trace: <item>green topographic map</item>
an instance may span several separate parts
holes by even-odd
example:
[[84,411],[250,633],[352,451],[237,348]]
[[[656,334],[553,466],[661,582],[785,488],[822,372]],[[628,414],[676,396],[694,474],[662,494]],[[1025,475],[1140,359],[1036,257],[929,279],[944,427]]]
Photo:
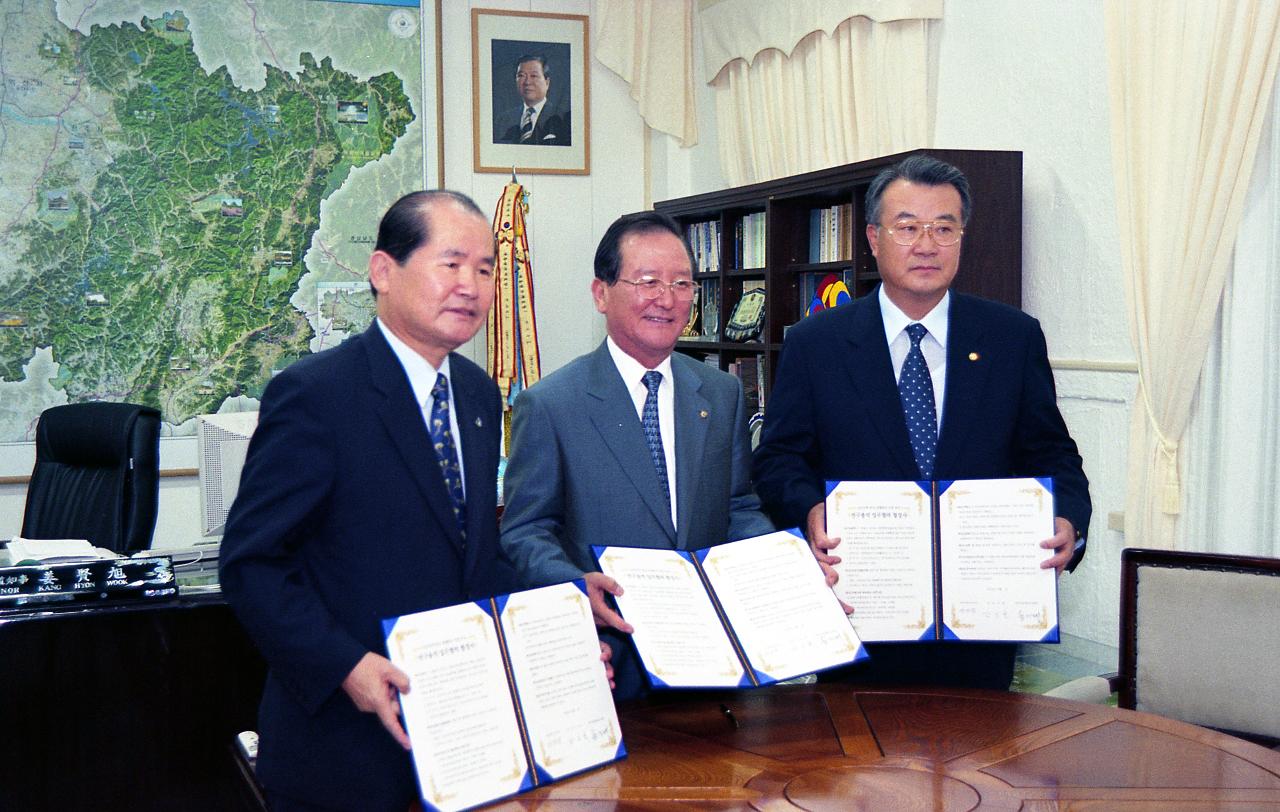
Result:
[[28,440],[41,409],[60,403],[100,399],[155,405],[179,433],[198,414],[216,411],[229,399],[258,397],[273,373],[302,355],[334,344],[367,325],[373,313],[364,270],[380,214],[398,195],[424,185],[419,9],[412,7],[291,0],[250,3],[60,3],[44,0],[0,16],[0,442]]

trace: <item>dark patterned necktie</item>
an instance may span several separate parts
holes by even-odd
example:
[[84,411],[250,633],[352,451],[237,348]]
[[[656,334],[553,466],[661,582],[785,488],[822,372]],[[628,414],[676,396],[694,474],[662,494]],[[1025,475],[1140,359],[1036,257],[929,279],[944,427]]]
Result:
[[937,425],[934,394],[930,373],[920,347],[921,340],[928,332],[922,324],[912,323],[906,329],[911,341],[911,347],[904,362],[898,386],[911,446],[923,479],[932,479],[937,446]]
[[452,435],[449,411],[449,387],[448,380],[443,373],[437,375],[436,383],[432,390],[433,404],[430,415],[429,430],[431,439],[452,504],[454,514],[464,541],[466,534],[466,520],[465,501],[459,459]]
[[670,503],[670,491],[667,467],[660,429],[658,407],[658,392],[662,379],[662,373],[655,371],[648,371],[643,375],[643,380],[648,390],[642,413],[642,423],[645,436],[663,495],[669,507]]
[[531,138],[533,130],[533,121],[534,109],[531,107],[527,107],[524,112],[523,118],[521,126],[520,141],[526,141]]

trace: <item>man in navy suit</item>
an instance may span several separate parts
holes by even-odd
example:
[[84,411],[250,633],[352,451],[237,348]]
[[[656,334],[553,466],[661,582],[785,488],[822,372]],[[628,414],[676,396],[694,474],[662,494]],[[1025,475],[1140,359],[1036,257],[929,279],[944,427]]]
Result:
[[[364,334],[289,366],[268,385],[221,549],[221,590],[270,665],[259,717],[261,743],[256,772],[274,809],[406,810],[418,796],[395,691],[409,689],[408,677],[386,658],[381,619],[510,591],[514,574],[498,549],[495,514],[501,407],[497,387],[477,365],[452,352],[483,325],[494,294],[494,241],[486,218],[469,198],[449,191],[414,192],[395,203],[383,218],[369,266],[378,319]],[[431,418],[438,418],[437,439],[448,426],[450,440],[433,443]]]
[[648,683],[624,635],[634,629],[606,604],[605,594],[619,594],[627,587],[600,573],[589,546],[604,545],[693,550],[773,531],[749,484],[750,447],[741,384],[737,378],[672,350],[688,318],[694,289],[692,256],[677,223],[661,213],[645,212],[620,217],[606,232],[597,249],[592,293],[597,310],[605,315],[607,338],[600,346],[522,392],[514,405],[511,445],[505,477],[501,543],[529,587],[585,577],[603,640],[612,646],[617,699],[627,699],[642,693]]
[[548,94],[551,84],[551,72],[546,58],[539,54],[529,54],[518,57],[515,78],[517,91],[522,103],[494,124],[494,143],[530,145],[571,146],[571,118],[568,99],[565,93],[561,93],[559,102],[550,100]]
[[[753,467],[756,486],[767,511],[780,526],[803,526],[819,560],[829,567],[837,553],[853,556],[825,533],[824,480],[903,480],[1052,476],[1055,481],[1055,535],[1041,543],[1048,557],[1041,567],[1071,570],[1081,558],[1092,507],[1080,456],[1059,412],[1044,336],[1037,321],[1012,307],[949,291],[958,268],[964,227],[972,213],[968,181],[957,168],[925,156],[913,156],[879,174],[866,193],[867,236],[883,282],[874,294],[803,320],[788,331]],[[847,677],[860,681],[939,684],[1006,689],[1011,681],[1015,646],[1007,644],[915,643],[868,645],[869,664],[848,668]],[[904,374],[911,385],[899,390]]]

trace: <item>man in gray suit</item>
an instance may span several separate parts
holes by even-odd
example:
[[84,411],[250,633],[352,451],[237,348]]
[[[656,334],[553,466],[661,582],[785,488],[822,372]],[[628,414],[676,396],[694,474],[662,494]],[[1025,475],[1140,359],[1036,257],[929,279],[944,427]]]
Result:
[[585,576],[602,639],[613,647],[617,698],[626,699],[641,694],[648,683],[625,635],[633,630],[610,606],[606,594],[621,595],[624,586],[599,572],[590,548],[592,544],[692,550],[773,531],[750,487],[747,418],[739,379],[672,350],[687,319],[696,284],[692,278],[693,257],[677,223],[663,214],[646,212],[621,217],[610,226],[597,248],[592,291],[597,310],[605,315],[608,338],[600,347],[541,380],[516,398],[506,476],[501,544],[527,586],[542,586]]

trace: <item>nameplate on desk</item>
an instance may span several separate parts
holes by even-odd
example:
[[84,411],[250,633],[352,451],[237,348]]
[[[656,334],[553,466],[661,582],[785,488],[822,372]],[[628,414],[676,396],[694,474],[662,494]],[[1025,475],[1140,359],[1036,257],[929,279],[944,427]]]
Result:
[[177,593],[172,562],[168,556],[151,556],[143,558],[98,560],[75,563],[0,567],[0,610],[26,608],[58,608],[62,606],[127,601],[172,599]]

